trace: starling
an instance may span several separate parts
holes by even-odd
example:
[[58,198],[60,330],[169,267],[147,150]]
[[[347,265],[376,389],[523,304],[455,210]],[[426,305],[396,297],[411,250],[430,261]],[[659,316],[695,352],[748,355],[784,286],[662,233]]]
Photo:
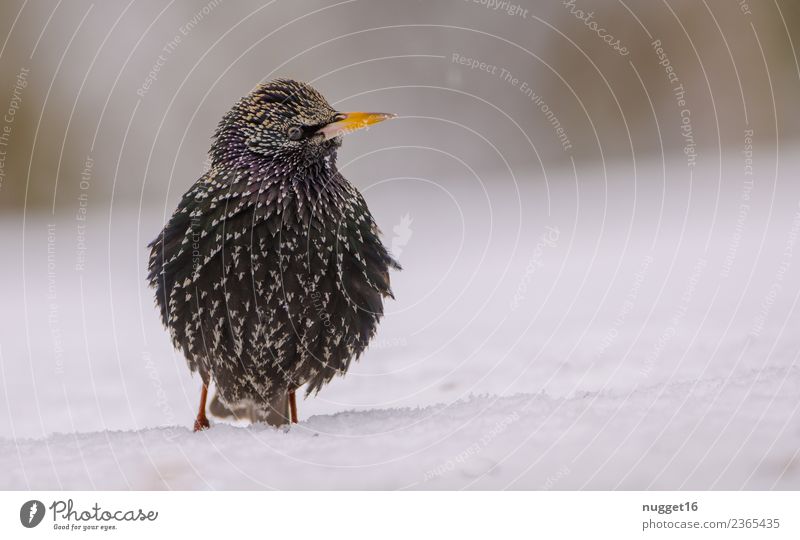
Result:
[[205,412],[208,387],[212,379],[218,392],[211,410],[250,412],[249,418],[279,425],[297,421],[295,390],[307,384],[307,395],[317,391],[337,374],[343,374],[367,347],[383,314],[383,298],[391,296],[389,268],[400,269],[379,238],[380,232],[361,193],[337,170],[336,157],[343,135],[395,116],[387,113],[339,113],[310,85],[292,80],[280,79],[260,85],[236,103],[218,124],[210,151],[210,168],[183,196],[179,205],[157,238],[150,244],[149,283],[155,290],[156,305],[176,347],[183,353],[192,372],[199,372],[202,380],[201,400],[195,431],[209,427]]

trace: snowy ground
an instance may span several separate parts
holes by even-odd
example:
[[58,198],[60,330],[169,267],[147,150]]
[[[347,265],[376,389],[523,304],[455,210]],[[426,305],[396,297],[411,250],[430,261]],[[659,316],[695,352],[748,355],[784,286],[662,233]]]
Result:
[[0,447],[2,469],[11,472],[0,479],[0,489],[27,487],[34,489],[341,489],[576,489],[641,488],[668,489],[796,489],[800,466],[797,454],[797,388],[800,383],[800,369],[773,369],[731,379],[680,383],[623,394],[608,392],[558,399],[540,395],[520,394],[504,398],[479,396],[449,405],[410,409],[386,409],[315,416],[286,432],[267,427],[240,428],[222,424],[196,435],[184,426],[121,432],[115,431],[50,436],[43,440],[4,441]]
[[783,160],[775,181],[765,164],[742,218],[743,182],[735,175],[692,185],[682,171],[663,190],[660,164],[639,167],[637,180],[626,168],[609,171],[608,182],[595,170],[550,174],[546,188],[540,174],[519,175],[520,189],[498,179],[488,191],[455,178],[401,190],[395,181],[361,187],[406,270],[394,276],[396,296],[373,347],[349,374],[300,404],[301,423],[288,431],[218,424],[200,435],[189,432],[200,388],[161,330],[144,279],[145,245],[164,222],[160,211],[89,203],[85,243],[73,214],[35,215],[2,218],[1,236],[8,258],[0,268],[0,281],[5,284],[0,331],[0,489],[115,488],[163,489],[292,488],[482,489],[667,488],[723,489],[800,488],[800,314],[796,308],[800,284],[797,165]]

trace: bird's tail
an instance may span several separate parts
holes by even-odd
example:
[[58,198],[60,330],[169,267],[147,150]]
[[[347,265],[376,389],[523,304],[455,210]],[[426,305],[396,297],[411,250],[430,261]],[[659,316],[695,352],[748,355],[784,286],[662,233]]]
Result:
[[241,420],[247,420],[254,423],[261,422],[277,427],[285,425],[290,423],[290,416],[288,392],[279,392],[269,403],[266,410],[248,399],[231,405],[224,403],[220,398],[218,392],[214,395],[209,406],[209,412],[217,418],[233,418]]

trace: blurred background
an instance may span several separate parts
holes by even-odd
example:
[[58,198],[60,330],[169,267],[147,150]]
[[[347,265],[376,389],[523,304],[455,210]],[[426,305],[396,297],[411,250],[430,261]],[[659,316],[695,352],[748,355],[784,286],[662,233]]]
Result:
[[[791,42],[800,24],[800,6],[791,1],[770,2],[755,9],[733,0],[651,2],[582,0],[577,4],[630,52],[622,57],[561,2],[521,2],[503,11],[485,0],[390,2],[171,2],[49,2],[34,1],[2,3],[2,80],[6,103],[11,105],[20,72],[25,79],[7,150],[0,204],[6,211],[73,211],[87,157],[94,161],[90,191],[96,214],[105,203],[155,205],[171,203],[202,170],[211,133],[224,111],[259,82],[283,75],[315,83],[331,101],[344,106],[387,107],[414,118],[382,134],[381,145],[412,144],[436,147],[472,158],[469,164],[479,173],[505,169],[496,152],[468,129],[479,131],[497,147],[513,167],[542,168],[608,160],[631,161],[633,156],[671,155],[683,148],[678,104],[652,42],[659,39],[684,89],[701,163],[713,162],[720,152],[741,150],[744,128],[755,130],[759,147],[798,137],[800,110],[793,104],[798,92],[797,58]],[[572,147],[565,152],[550,119],[524,89],[534,92],[560,123]],[[362,138],[348,142],[350,156],[362,154],[375,142]],[[486,64],[486,69],[454,61],[452,57]],[[434,171],[453,166],[445,160]],[[520,81],[515,87],[505,74]]]
[[[776,378],[793,369],[800,346],[796,305],[800,283],[794,248],[800,228],[798,169],[800,4],[793,0],[567,0],[305,1],[83,1],[8,0],[0,3],[0,112],[0,217],[2,305],[0,332],[0,438],[40,437],[51,433],[190,424],[199,387],[160,326],[145,279],[147,244],[160,230],[181,196],[204,171],[212,130],[230,106],[259,82],[285,76],[313,83],[337,109],[398,112],[398,120],[349,136],[339,154],[340,169],[364,194],[404,270],[393,277],[396,295],[375,343],[351,374],[300,405],[301,418],[345,410],[451,403],[473,394],[543,393],[557,398],[607,391],[627,393],[690,381],[748,381],[770,369]],[[779,466],[791,462],[798,434],[776,429],[762,436],[764,449],[791,436]],[[714,435],[738,425],[735,403]],[[762,412],[795,419],[796,411],[770,411]]]

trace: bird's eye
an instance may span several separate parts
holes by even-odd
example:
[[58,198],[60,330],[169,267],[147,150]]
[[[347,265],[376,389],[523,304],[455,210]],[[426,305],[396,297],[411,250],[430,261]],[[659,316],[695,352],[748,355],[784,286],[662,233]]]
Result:
[[290,140],[296,141],[301,139],[303,135],[303,132],[301,128],[297,126],[291,126],[287,131],[287,135]]
[[344,120],[347,116],[348,115],[341,113],[339,113],[334,116],[333,121],[340,121]]

